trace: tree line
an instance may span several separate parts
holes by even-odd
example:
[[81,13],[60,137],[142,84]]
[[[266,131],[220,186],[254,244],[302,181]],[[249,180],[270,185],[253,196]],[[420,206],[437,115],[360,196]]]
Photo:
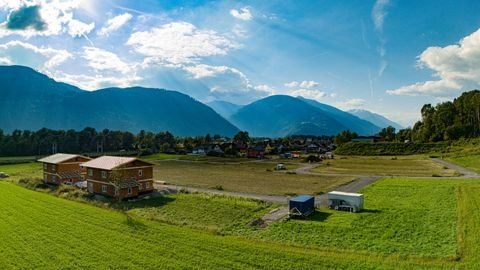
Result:
[[168,132],[164,132],[154,133],[141,130],[137,135],[127,131],[115,131],[107,129],[99,131],[93,128],[88,127],[80,131],[70,130],[54,130],[43,128],[37,131],[20,130],[16,130],[9,134],[5,134],[0,128],[0,156],[39,156],[51,154],[56,148],[56,152],[73,153],[111,152],[124,150],[127,151],[137,151],[141,154],[146,154],[160,152],[167,152],[172,149],[174,149],[180,144],[184,147],[191,148],[199,144],[206,143],[216,138],[220,138],[219,134],[212,136],[208,134],[204,136],[179,138]]
[[[441,102],[434,106],[430,104],[425,104],[421,110],[421,120],[415,123],[414,127],[399,130],[398,132],[390,126],[383,129],[376,135],[386,141],[409,142],[425,143],[447,141],[454,141],[462,138],[467,139],[472,138],[476,138],[480,136],[480,90],[473,90],[468,92],[464,92],[460,97],[456,98],[452,101]],[[343,131],[335,137],[335,141],[340,145],[350,141],[358,135],[349,131]]]

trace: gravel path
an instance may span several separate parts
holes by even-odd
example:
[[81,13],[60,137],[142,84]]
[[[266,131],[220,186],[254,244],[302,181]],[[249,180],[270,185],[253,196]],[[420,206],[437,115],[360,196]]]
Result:
[[214,194],[238,197],[255,199],[263,201],[275,203],[280,204],[287,204],[287,197],[279,195],[265,195],[261,194],[240,192],[228,191],[212,189],[201,188],[189,187],[185,186],[171,185],[155,184],[155,188],[159,190],[167,190],[166,194],[167,193],[176,193],[181,190],[185,190],[191,192],[195,192],[210,193]]
[[434,158],[430,158],[430,160],[431,160],[442,165],[454,170],[464,175],[460,177],[457,178],[480,178],[480,175],[477,173],[459,165],[455,164],[445,160],[441,159]]

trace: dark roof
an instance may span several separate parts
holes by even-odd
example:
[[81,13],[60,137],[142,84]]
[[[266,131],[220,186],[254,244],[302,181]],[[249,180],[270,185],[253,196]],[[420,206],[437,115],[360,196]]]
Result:
[[305,202],[315,197],[308,195],[301,195],[290,199],[290,201],[301,202]]
[[125,180],[120,183],[119,187],[122,188],[131,188],[139,186],[139,184],[137,180],[135,179],[128,179],[130,180]]
[[62,179],[76,178],[80,178],[82,177],[80,171],[70,171],[66,172],[58,172],[59,177]]

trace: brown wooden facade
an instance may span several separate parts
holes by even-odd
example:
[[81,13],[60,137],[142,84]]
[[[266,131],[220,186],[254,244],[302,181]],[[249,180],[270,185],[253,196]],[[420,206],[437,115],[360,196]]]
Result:
[[63,159],[58,160],[50,160],[49,157],[40,160],[43,164],[43,179],[45,183],[58,185],[61,184],[68,184],[72,185],[80,181],[83,181],[86,171],[81,168],[80,164],[90,160],[90,158],[82,156],[68,155],[64,155],[67,156]]
[[83,165],[86,171],[87,188],[89,192],[103,195],[111,197],[130,198],[146,193],[154,191],[153,182],[153,164],[136,159],[122,164],[113,168],[96,168],[95,165],[89,166],[88,163]]

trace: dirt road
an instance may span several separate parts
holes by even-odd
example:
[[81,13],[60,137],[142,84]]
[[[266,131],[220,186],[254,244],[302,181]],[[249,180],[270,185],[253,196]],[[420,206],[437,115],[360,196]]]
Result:
[[450,162],[442,159],[432,158],[429,159],[431,160],[442,165],[454,170],[464,175],[458,178],[480,178],[480,175],[477,173],[466,168]]

